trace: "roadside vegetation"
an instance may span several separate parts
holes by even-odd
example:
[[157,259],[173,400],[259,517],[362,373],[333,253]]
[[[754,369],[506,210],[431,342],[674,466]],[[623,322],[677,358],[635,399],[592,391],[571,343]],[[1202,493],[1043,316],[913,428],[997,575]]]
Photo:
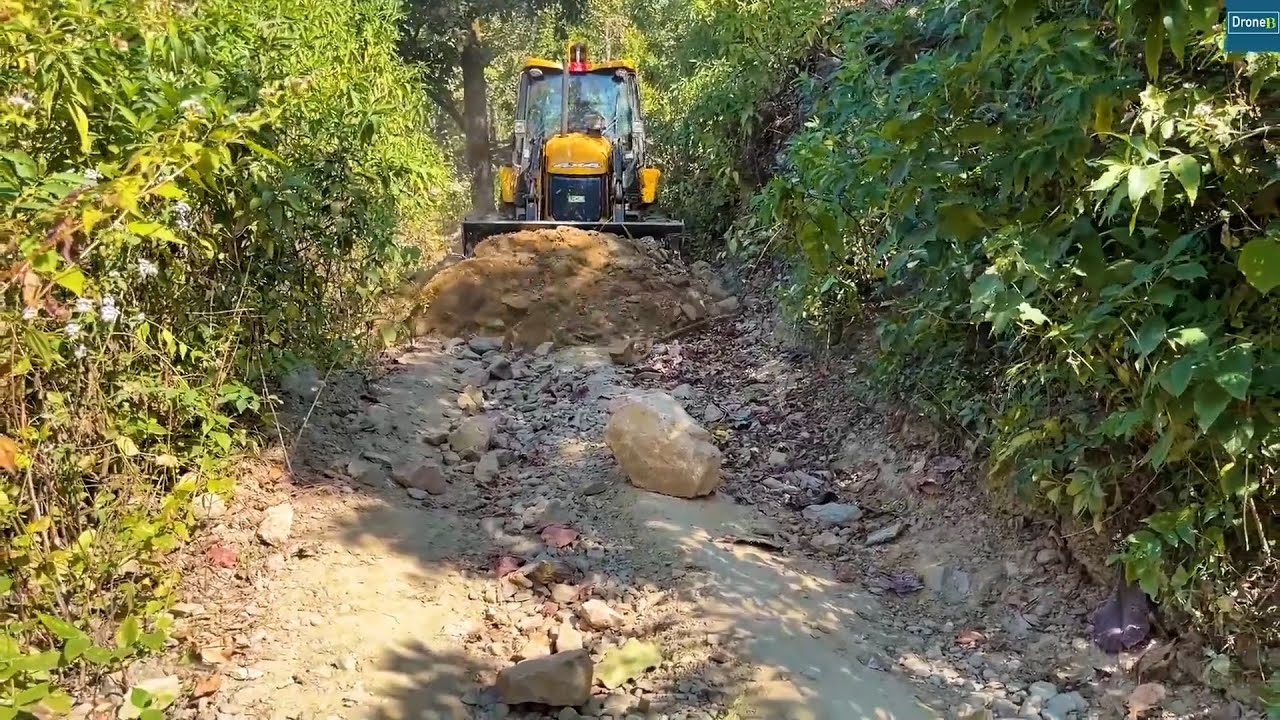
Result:
[[[0,324],[5,350],[0,362],[0,512],[0,717],[67,710],[71,699],[61,687],[131,655],[164,647],[175,578],[164,557],[188,538],[194,523],[192,498],[231,492],[227,461],[269,428],[270,400],[265,380],[293,361],[308,358],[321,365],[349,361],[382,338],[371,332],[380,297],[421,254],[408,240],[425,236],[456,194],[444,159],[424,130],[425,107],[415,76],[396,56],[398,5],[382,0],[236,2],[212,0],[194,6],[96,0],[82,3],[6,2],[0,8],[0,227],[4,269]],[[154,699],[141,694],[133,703],[157,718]]]

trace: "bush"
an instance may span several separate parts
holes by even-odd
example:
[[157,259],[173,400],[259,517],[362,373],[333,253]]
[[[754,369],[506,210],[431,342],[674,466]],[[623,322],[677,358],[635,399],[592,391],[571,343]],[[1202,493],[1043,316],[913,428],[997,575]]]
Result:
[[806,265],[809,295],[820,300],[834,287],[865,287],[885,302],[883,377],[947,418],[960,419],[990,446],[992,476],[1030,500],[1125,537],[1115,559],[1146,592],[1214,633],[1273,643],[1280,639],[1275,613],[1276,461],[1280,448],[1280,306],[1272,289],[1280,283],[1280,225],[1275,222],[1280,174],[1274,159],[1275,55],[1225,56],[1216,3],[984,3],[964,1],[854,10],[833,27],[844,63],[788,152],[785,171],[757,197],[757,222],[788,237],[786,252]]
[[361,350],[381,296],[418,252],[396,241],[402,225],[428,219],[447,179],[442,159],[422,131],[423,109],[412,74],[394,55],[397,5],[391,0],[203,2],[193,9],[125,0],[8,2],[0,6],[0,232],[5,272],[0,328],[9,349],[0,362],[0,525],[6,550],[0,563],[0,719],[22,710],[65,708],[69,700],[58,681],[84,665],[105,665],[165,643],[165,609],[177,579],[163,569],[163,555],[189,537],[191,499],[196,492],[228,492],[225,458],[252,444],[255,417],[270,409],[263,379],[299,356],[340,362]]

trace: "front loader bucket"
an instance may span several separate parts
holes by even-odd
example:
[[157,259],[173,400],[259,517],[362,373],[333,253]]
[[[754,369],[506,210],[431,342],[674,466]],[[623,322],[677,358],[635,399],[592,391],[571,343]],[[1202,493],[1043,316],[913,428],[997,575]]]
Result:
[[[634,239],[648,236],[663,238],[683,234],[684,224],[680,221],[659,218],[621,222],[577,222],[549,220],[545,221],[534,221],[499,219],[484,219],[464,220],[462,226],[464,256],[470,257],[475,247],[486,238],[495,235],[526,230],[550,229],[564,227],[603,232]],[[676,247],[677,252],[682,248]]]

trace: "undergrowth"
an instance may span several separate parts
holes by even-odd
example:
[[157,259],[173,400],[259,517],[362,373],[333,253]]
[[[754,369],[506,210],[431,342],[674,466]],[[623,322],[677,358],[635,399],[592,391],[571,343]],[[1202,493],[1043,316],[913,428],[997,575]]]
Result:
[[[1275,55],[1225,55],[1219,6],[1202,0],[1133,3],[936,0],[845,9],[816,37],[812,30],[831,9],[764,1],[710,3],[686,56],[717,59],[689,65],[676,87],[691,95],[682,129],[668,129],[666,141],[680,150],[686,196],[705,206],[749,209],[747,225],[729,236],[732,250],[777,253],[797,264],[791,307],[815,325],[838,324],[869,304],[882,313],[880,383],[937,417],[959,422],[989,450],[991,482],[1035,506],[1073,517],[1118,541],[1113,560],[1154,599],[1257,667],[1257,648],[1279,644],[1276,476],[1280,446],[1280,301],[1280,182]],[[755,108],[792,75],[778,63],[798,64],[816,44],[842,59],[833,76],[796,80],[812,105],[765,187],[743,204],[732,145],[750,134]]]
[[[418,252],[396,241],[400,228],[426,224],[448,181],[440,154],[422,132],[422,105],[413,76],[394,55],[397,5],[389,0],[208,1],[193,5],[112,0],[7,2],[0,7],[0,251],[4,266],[0,334],[6,339],[0,378],[0,718],[68,711],[70,686],[137,653],[165,647],[175,578],[164,558],[191,535],[193,497],[231,490],[227,458],[254,445],[257,421],[271,411],[265,380],[296,359],[351,360],[364,350],[377,302]],[[163,702],[142,692],[131,697],[137,713],[159,718]]]

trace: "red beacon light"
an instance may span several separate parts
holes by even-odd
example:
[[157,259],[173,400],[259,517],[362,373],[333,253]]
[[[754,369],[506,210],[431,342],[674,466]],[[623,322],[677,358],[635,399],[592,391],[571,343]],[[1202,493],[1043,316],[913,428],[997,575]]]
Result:
[[568,71],[571,73],[585,73],[590,69],[586,58],[586,49],[584,45],[580,43],[576,43],[570,46],[569,55]]

